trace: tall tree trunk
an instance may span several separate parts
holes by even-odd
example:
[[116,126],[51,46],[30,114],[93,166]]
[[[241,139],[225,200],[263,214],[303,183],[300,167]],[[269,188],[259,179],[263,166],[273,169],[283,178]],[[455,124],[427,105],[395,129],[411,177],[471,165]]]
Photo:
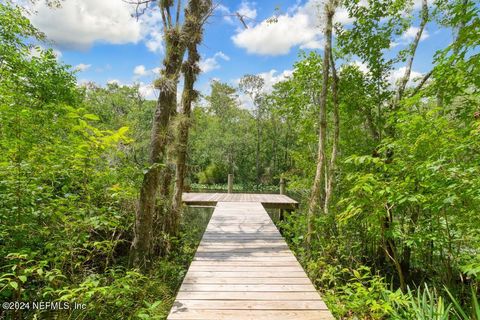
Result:
[[404,92],[407,84],[410,78],[412,66],[417,48],[422,36],[425,27],[428,21],[429,14],[428,9],[428,5],[427,0],[422,0],[422,4],[421,19],[420,25],[415,37],[411,45],[411,51],[409,59],[408,59],[404,76],[401,79],[397,91],[394,106],[396,109],[398,106],[398,104],[403,97]]
[[172,208],[173,224],[170,233],[175,236],[178,232],[179,223],[181,214],[182,198],[184,183],[187,153],[188,136],[191,117],[191,109],[193,101],[197,98],[198,94],[194,89],[194,84],[200,71],[198,64],[200,57],[197,51],[197,44],[196,42],[189,45],[188,50],[189,57],[183,68],[184,70],[184,87],[182,97],[182,111],[178,130],[178,134],[176,166],[175,185]]
[[319,128],[318,151],[316,165],[316,171],[310,197],[308,213],[307,239],[307,243],[311,243],[311,236],[313,232],[313,220],[318,209],[322,210],[323,206],[321,199],[321,192],[324,187],[325,165],[326,129],[327,131],[326,109],[328,89],[329,67],[329,53],[331,49],[332,37],[332,23],[334,12],[334,1],[331,1],[325,5],[325,13],[326,21],[324,34],[325,40],[323,66],[323,75],[321,93],[319,100]]
[[332,147],[330,162],[328,170],[326,192],[325,191],[324,211],[327,215],[329,211],[329,205],[331,197],[333,192],[333,188],[335,180],[335,173],[336,161],[338,154],[339,149],[340,127],[339,107],[338,94],[338,78],[335,65],[335,60],[334,60],[332,51],[331,49],[329,53],[332,75],[332,83],[331,81],[333,104],[333,113],[334,131]]
[[184,34],[185,34],[188,52],[188,60],[183,64],[184,84],[182,95],[182,110],[178,125],[176,151],[176,167],[174,191],[172,202],[172,209],[170,215],[171,222],[167,231],[170,235],[177,236],[179,231],[181,217],[182,201],[182,195],[184,187],[184,183],[186,166],[188,139],[191,115],[192,104],[198,98],[198,92],[194,90],[194,85],[201,70],[198,65],[200,58],[197,47],[201,43],[203,35],[203,26],[206,20],[211,15],[212,5],[211,0],[191,0],[185,14]]
[[256,178],[257,190],[260,183],[260,138],[261,134],[260,121],[260,107],[259,105],[257,112],[258,112],[256,122],[257,127],[256,156]]
[[187,44],[184,35],[188,33],[190,25],[188,19],[204,23],[204,16],[193,16],[188,13],[197,7],[202,7],[206,4],[211,8],[211,1],[202,0],[190,0],[185,11],[185,22],[183,26],[179,25],[178,12],[175,24],[172,23],[171,10],[174,2],[160,1],[159,5],[162,17],[164,37],[166,50],[160,79],[155,82],[156,86],[160,91],[154,116],[150,147],[149,166],[144,176],[141,188],[134,230],[134,239],[131,247],[130,264],[137,268],[144,269],[148,267],[153,245],[153,225],[158,191],[165,160],[166,147],[171,118],[176,110],[176,94],[179,76]]
[[[153,219],[155,212],[157,194],[159,187],[166,147],[167,133],[172,111],[176,106],[176,96],[167,89],[161,89],[154,117],[150,148],[151,148],[149,160],[150,166],[145,173],[141,187],[134,232],[135,236],[131,249],[131,264],[136,267],[143,269],[148,266],[149,256],[151,252],[152,244]],[[164,79],[171,79],[172,74],[168,74],[165,69]]]

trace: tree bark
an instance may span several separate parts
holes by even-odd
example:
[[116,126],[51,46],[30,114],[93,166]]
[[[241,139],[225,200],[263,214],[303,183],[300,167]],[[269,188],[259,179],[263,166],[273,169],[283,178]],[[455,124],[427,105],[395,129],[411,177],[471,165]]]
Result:
[[[155,212],[157,194],[159,187],[166,147],[168,129],[172,111],[176,106],[176,96],[168,91],[171,89],[161,89],[158,100],[154,117],[150,148],[149,167],[144,175],[140,193],[134,231],[135,237],[132,244],[130,261],[132,265],[141,269],[145,269],[148,265],[152,244],[153,219]],[[173,66],[166,67],[164,78],[167,79],[173,75],[166,70],[172,68]]]
[[256,123],[257,127],[256,156],[256,178],[257,190],[260,184],[260,138],[261,134],[260,121],[260,106],[258,106]]
[[416,51],[425,27],[428,21],[429,14],[428,9],[428,5],[427,0],[422,0],[422,4],[421,19],[420,25],[412,44],[411,45],[411,54],[408,60],[404,76],[401,79],[397,90],[394,107],[398,107],[398,104],[403,97],[404,92],[407,84],[410,78],[411,72],[412,67]]
[[189,1],[189,6],[185,13],[186,18],[184,26],[184,30],[187,43],[188,57],[182,68],[184,76],[184,85],[181,104],[182,109],[178,125],[176,151],[176,166],[174,190],[172,202],[172,209],[170,215],[171,222],[167,231],[172,236],[178,236],[181,218],[182,198],[186,168],[187,153],[189,129],[190,125],[192,104],[198,98],[198,93],[194,89],[194,84],[201,70],[198,65],[200,58],[197,47],[201,43],[203,35],[203,26],[206,20],[211,15],[212,5],[211,0]]
[[153,122],[150,148],[149,167],[145,173],[141,188],[134,230],[134,239],[131,246],[130,265],[145,270],[149,265],[153,244],[153,225],[158,191],[165,160],[166,148],[171,117],[175,113],[177,103],[176,94],[179,76],[187,45],[186,40],[189,34],[192,38],[196,35],[189,29],[194,21],[203,25],[205,16],[192,16],[190,12],[201,13],[194,8],[202,8],[206,6],[210,12],[211,1],[203,0],[190,0],[185,11],[185,22],[181,27],[178,20],[173,25],[170,10],[174,2],[159,2],[162,17],[164,36],[166,47],[165,57],[163,63],[164,67],[162,71],[160,79],[156,81],[156,87],[160,90]]
[[321,93],[319,100],[319,130],[318,149],[316,165],[316,171],[310,197],[308,213],[307,238],[307,243],[311,243],[311,236],[313,232],[313,220],[318,209],[322,210],[323,204],[320,198],[324,183],[325,169],[325,158],[326,136],[327,125],[326,114],[326,109],[328,89],[329,69],[329,53],[331,49],[332,35],[332,24],[335,7],[334,5],[334,1],[331,1],[325,5],[325,14],[326,20],[324,36],[325,34],[325,40],[323,66],[323,73]]
[[338,154],[339,149],[340,127],[339,107],[338,94],[338,78],[335,65],[335,61],[333,58],[333,54],[331,49],[329,55],[332,74],[332,80],[331,85],[332,89],[333,111],[334,132],[330,162],[328,169],[327,179],[327,183],[325,195],[324,208],[324,213],[328,215],[329,209],[329,205],[331,197],[333,192],[333,188],[335,179],[335,173],[336,161]]
[[170,233],[177,236],[180,219],[182,203],[182,197],[186,165],[188,138],[191,116],[191,109],[193,101],[197,98],[198,94],[194,89],[194,84],[200,71],[198,64],[200,57],[197,50],[197,43],[192,43],[188,49],[189,56],[187,61],[184,65],[184,87],[182,97],[182,111],[178,131],[177,153],[176,164],[175,185],[172,208],[173,224]]

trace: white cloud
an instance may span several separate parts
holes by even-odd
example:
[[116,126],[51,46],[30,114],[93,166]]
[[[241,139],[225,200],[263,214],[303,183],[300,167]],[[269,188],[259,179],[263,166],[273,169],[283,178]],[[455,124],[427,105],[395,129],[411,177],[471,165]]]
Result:
[[259,76],[263,78],[264,82],[264,86],[263,90],[266,94],[267,93],[271,92],[273,90],[273,86],[277,83],[283,81],[292,76],[293,72],[293,70],[285,70],[279,74],[277,70],[273,69],[270,71],[258,74]]
[[239,14],[244,18],[244,22],[249,26],[253,26],[253,23],[257,16],[257,11],[255,7],[253,2],[245,1],[245,0],[240,3],[240,5],[237,10],[230,10],[227,6],[220,4],[216,6],[215,10],[222,16],[224,21],[230,24],[239,24],[241,23],[236,15]]
[[[409,41],[414,40],[417,34],[420,29],[419,27],[414,27],[412,26],[408,28],[401,37],[402,40],[407,41]],[[421,36],[420,41],[422,41],[428,38],[429,36],[428,30],[424,29]]]
[[79,64],[75,66],[74,65],[74,70],[76,70],[82,72],[88,70],[91,66],[91,64],[87,64],[81,63]]
[[[140,93],[145,99],[150,100],[156,100],[158,96],[158,90],[154,88],[153,84],[153,79],[160,74],[160,68],[158,67],[152,69],[148,69],[143,65],[137,65],[133,71],[134,76],[133,77],[134,85],[138,85],[138,89]],[[140,78],[143,78],[143,81],[139,81]],[[148,82],[149,78],[152,81]]]
[[234,22],[233,17],[232,19],[232,14],[229,9],[229,8],[224,5],[220,4],[216,6],[215,11],[216,11],[221,15],[223,16],[223,20],[227,22],[228,23],[233,24]]
[[47,48],[46,48],[41,45],[37,45],[30,48],[30,56],[39,58],[43,50],[44,51],[45,51],[49,49],[52,49],[52,52],[58,62],[62,57],[63,55],[61,51],[57,49]]
[[[272,70],[265,72],[257,74],[259,76],[264,80],[263,93],[269,93],[273,91],[273,86],[277,83],[285,80],[292,76],[294,70],[285,70],[279,74],[277,70],[273,69]],[[239,103],[242,106],[247,109],[253,109],[253,103],[250,97],[244,93],[240,93],[238,97]],[[239,85],[240,79],[234,80],[235,85]]]
[[252,3],[246,1],[242,1],[239,8],[237,12],[242,16],[243,16],[249,19],[254,20],[257,16],[257,11]]
[[92,84],[92,81],[87,79],[77,79],[77,85],[80,86],[88,86],[91,82]]
[[[392,85],[396,85],[399,80],[405,75],[406,67],[400,67],[400,68],[392,70],[389,75],[388,80]],[[407,84],[408,87],[412,86],[422,77],[422,73],[412,70],[410,76],[409,80]]]
[[231,59],[227,55],[220,51],[216,53],[213,56],[209,58],[203,59],[199,62],[199,66],[202,71],[202,72],[206,73],[216,69],[219,69],[220,67],[219,63],[219,59],[221,59],[225,61],[229,61]]
[[141,16],[139,20],[141,27],[142,37],[148,50],[155,53],[163,53],[164,50],[163,41],[161,14],[155,5],[155,9],[151,9],[147,11]]
[[161,68],[160,67],[156,67],[152,69],[148,69],[143,65],[138,65],[134,68],[133,73],[134,74],[133,79],[135,80],[137,79],[146,77],[151,76],[155,77],[159,75],[160,73]]
[[286,15],[280,15],[276,23],[270,23],[266,20],[252,28],[244,29],[232,37],[234,44],[239,47],[246,49],[248,53],[264,55],[277,55],[288,54],[291,48],[299,45],[305,48],[318,48],[319,38],[318,30],[312,25],[308,15],[298,13],[292,16]]
[[351,63],[351,64],[358,67],[358,69],[364,73],[368,73],[369,71],[369,69],[366,63],[356,60]]
[[[276,21],[272,22],[267,19],[246,29],[238,29],[236,34],[232,38],[234,44],[238,47],[246,49],[248,53],[273,56],[278,55],[288,54],[291,48],[298,46],[303,49],[318,49],[322,47],[323,7],[325,1],[315,0],[309,0],[302,6],[297,3],[293,6],[288,8],[287,12],[276,17]],[[344,8],[340,8],[334,18],[335,22],[346,24],[352,23],[353,19],[349,18],[348,13]]]
[[163,48],[164,50],[163,43],[163,37],[162,33],[156,30],[154,30],[146,41],[146,45],[149,51],[156,53],[163,53]]
[[354,18],[350,18],[348,12],[346,8],[342,7],[339,7],[335,13],[334,19],[334,23],[338,23],[337,22],[345,25],[353,23],[353,22],[355,19]]
[[154,88],[153,84],[146,84],[142,82],[138,83],[139,87],[139,91],[143,98],[147,99],[148,100],[156,100],[158,96],[157,90]]
[[420,0],[414,0],[413,3],[413,9],[420,9],[422,6],[422,2],[424,1]]
[[135,67],[133,73],[134,71],[134,75],[138,77],[142,77],[147,75],[150,74],[151,71],[146,69],[144,65],[139,65]]
[[394,41],[393,40],[390,44],[390,49],[392,49],[400,45],[401,45],[401,43]]
[[[388,82],[392,88],[397,85],[398,81],[405,76],[406,67],[405,66],[395,69],[391,70],[387,79]],[[415,70],[411,70],[409,81],[407,83],[407,87],[410,87],[416,84],[423,76],[423,74]],[[368,73],[369,69],[366,63],[357,60],[350,63],[356,66],[364,73]]]
[[46,33],[47,37],[61,47],[67,47],[81,49],[86,49],[96,42],[106,42],[116,44],[121,44],[140,41],[141,33],[140,23],[135,20],[131,15],[131,9],[125,2],[114,0],[71,0],[62,2],[61,8],[56,9],[52,9],[47,6],[44,1],[39,1],[33,6],[36,13],[31,16],[32,23],[42,31]]
[[153,6],[147,10],[136,20],[134,13],[136,7],[120,0],[70,0],[62,2],[61,8],[53,9],[47,6],[44,1],[36,1],[32,6],[30,19],[35,26],[46,34],[48,39],[53,41],[57,46],[72,49],[88,49],[95,43],[101,43],[120,44],[144,42],[148,50],[157,53],[163,53],[163,43],[161,14],[157,7]]
[[120,85],[122,84],[120,80],[116,79],[111,79],[107,81],[107,84],[115,84]]

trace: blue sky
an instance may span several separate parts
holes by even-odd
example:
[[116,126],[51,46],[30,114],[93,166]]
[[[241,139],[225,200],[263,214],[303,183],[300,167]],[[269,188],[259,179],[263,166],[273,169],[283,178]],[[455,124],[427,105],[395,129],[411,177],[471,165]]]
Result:
[[[90,81],[103,85],[110,81],[117,81],[122,84],[139,83],[145,95],[149,98],[155,98],[155,93],[151,86],[163,58],[160,15],[155,6],[138,19],[130,17],[135,8],[119,0],[65,0],[61,9],[48,9],[42,2],[38,2],[33,9],[36,13],[30,17],[34,25],[46,34],[51,41],[51,45],[59,52],[59,59],[79,70],[77,76],[79,83]],[[297,59],[299,50],[321,50],[322,43],[318,1],[314,0],[297,1],[291,0],[277,0],[273,1],[217,1],[217,8],[206,26],[204,41],[200,48],[202,73],[196,86],[202,92],[207,93],[210,81],[216,79],[235,85],[237,80],[244,74],[258,74],[265,78],[267,91],[275,83],[291,74],[292,66]],[[412,78],[430,70],[432,58],[435,51],[448,45],[452,38],[448,31],[439,29],[432,23],[428,25],[420,45],[414,65]],[[414,38],[415,24],[402,36],[395,40],[396,46],[392,48],[392,54],[405,46]],[[336,20],[345,24],[350,22],[345,10],[341,9],[336,15]],[[401,64],[392,72],[392,81],[402,74]],[[246,29],[234,15],[237,12],[245,16]],[[275,24],[265,21],[275,13],[279,19]],[[415,1],[415,7],[420,2]]]

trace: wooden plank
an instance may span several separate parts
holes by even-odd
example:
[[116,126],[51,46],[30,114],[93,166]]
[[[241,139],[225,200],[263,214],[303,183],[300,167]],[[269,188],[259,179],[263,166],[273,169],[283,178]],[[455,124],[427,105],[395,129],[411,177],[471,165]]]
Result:
[[328,310],[324,302],[320,300],[302,300],[280,301],[243,301],[221,300],[176,300],[173,308],[181,309],[186,308],[186,309],[215,310],[223,309],[232,310],[230,309],[239,310],[299,310],[297,309],[306,310]]
[[295,261],[295,257],[283,256],[277,256],[279,257],[271,256],[252,257],[238,256],[231,256],[223,255],[225,256],[207,257],[195,257],[194,260],[199,261],[199,260],[208,261],[220,261],[224,260],[233,261],[258,261],[265,262],[265,264],[267,264],[271,261],[286,261],[284,262],[291,261]]
[[311,284],[309,279],[304,277],[294,277],[290,278],[286,277],[281,277],[277,278],[271,277],[258,277],[254,278],[248,277],[217,277],[219,276],[211,277],[198,277],[187,275],[182,283],[197,284]]
[[182,197],[182,201],[188,205],[204,205],[209,206],[214,205],[218,202],[255,202],[260,203],[269,208],[294,209],[298,207],[298,202],[285,195],[275,194],[264,194],[226,193],[183,193]]
[[221,320],[225,319],[258,320],[315,320],[334,319],[328,310],[223,310],[219,309],[215,310],[190,310],[178,310],[170,314],[168,319],[177,320],[175,319],[192,320],[210,320],[214,319]]
[[275,248],[267,248],[269,247],[261,248],[210,248],[200,247],[202,248],[198,248],[197,252],[202,253],[216,253],[229,254],[233,253],[246,254],[252,254],[253,257],[255,253],[265,255],[270,253],[273,254],[278,254],[287,255],[290,253],[286,250],[279,250]]
[[177,295],[177,300],[187,300],[191,299],[198,300],[239,300],[243,301],[245,300],[268,301],[280,301],[303,300],[313,300],[317,299],[320,300],[318,293],[312,291],[308,292],[188,292],[180,291]]
[[232,243],[228,244],[229,243],[202,243],[198,248],[198,250],[215,249],[263,249],[272,250],[276,249],[283,250],[289,250],[289,247],[285,244],[280,243],[276,244],[264,243],[257,244],[247,243],[241,244],[243,243],[235,243],[237,244]]
[[278,267],[262,266],[236,266],[238,265],[230,266],[199,266],[198,265],[191,267],[191,271],[210,271],[215,272],[219,271],[228,272],[242,271],[255,272],[269,272],[273,273],[280,272],[289,272],[293,271],[298,272],[303,272],[303,269],[297,266]]
[[[275,274],[271,272],[262,272],[254,271],[256,272],[240,271],[234,271],[236,272],[230,271],[226,272],[214,271],[198,271],[192,270],[187,273],[195,277],[229,277],[252,278],[256,278],[271,277],[275,278],[282,277],[305,277],[305,272],[301,271],[296,271],[284,272],[281,274]],[[268,263],[267,261],[264,263]]]
[[235,257],[241,257],[251,259],[249,258],[265,257],[269,257],[267,258],[273,257],[280,258],[282,257],[287,259],[285,260],[292,260],[296,259],[289,253],[284,251],[273,252],[259,251],[254,250],[254,251],[239,252],[235,250],[228,251],[222,250],[224,251],[208,251],[198,252],[195,256],[195,258],[215,258],[224,257],[228,258]]
[[221,261],[223,260],[215,261],[201,261],[192,261],[190,267],[199,266],[261,266],[265,267],[266,266],[270,267],[293,266],[297,266],[301,268],[300,264],[296,261],[289,262],[277,261],[278,262],[273,261],[267,265],[261,262],[255,261]]
[[213,292],[219,291],[226,292],[273,292],[279,291],[284,292],[310,292],[308,291],[316,292],[314,288],[311,284],[292,285],[274,284],[207,284],[189,284],[183,283],[180,290],[186,292],[193,291],[198,292],[202,291]]
[[201,245],[228,245],[245,244],[249,245],[262,244],[285,244],[284,240],[272,240],[274,239],[270,240],[248,239],[232,239],[228,240],[220,239],[216,239],[210,238],[212,239],[202,239]]

